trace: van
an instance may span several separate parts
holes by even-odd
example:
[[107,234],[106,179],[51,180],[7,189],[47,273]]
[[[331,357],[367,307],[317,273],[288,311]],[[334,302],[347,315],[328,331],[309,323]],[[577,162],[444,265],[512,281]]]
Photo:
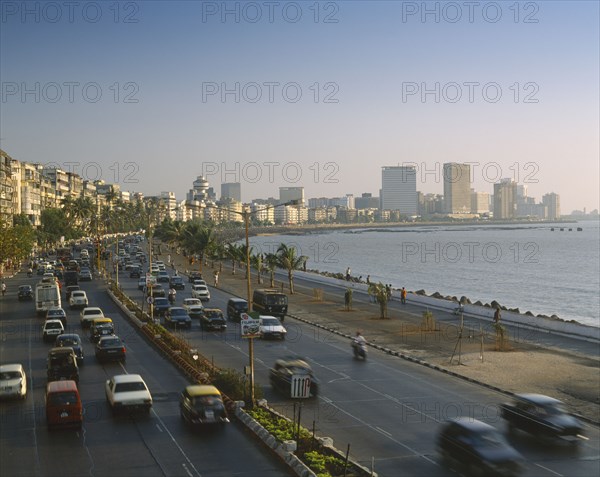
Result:
[[279,318],[283,321],[288,309],[288,297],[284,294],[274,289],[256,289],[253,294],[253,310],[263,314],[273,315]]
[[61,381],[53,381],[48,383],[46,391],[46,416],[48,428],[59,426],[74,426],[81,429],[83,418],[83,411],[81,399],[77,387],[76,382],[72,380],[63,380]]
[[228,300],[227,307],[227,319],[236,322],[240,322],[241,318],[241,313],[246,313],[248,310],[248,304],[246,300],[239,298],[235,298],[233,297]]

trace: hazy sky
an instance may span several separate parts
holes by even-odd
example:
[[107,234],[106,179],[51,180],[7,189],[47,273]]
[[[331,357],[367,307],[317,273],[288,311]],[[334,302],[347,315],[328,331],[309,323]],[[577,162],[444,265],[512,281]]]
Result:
[[475,189],[492,193],[494,181],[508,176],[528,185],[529,195],[540,199],[545,192],[559,192],[563,211],[599,208],[599,2],[396,2],[392,1],[286,2],[39,2],[1,1],[0,74],[2,85],[0,148],[21,161],[54,163],[90,179],[100,178],[148,195],[173,190],[181,200],[197,175],[204,174],[219,193],[221,182],[242,182],[242,200],[278,195],[279,186],[304,186],[307,197],[380,192],[382,166],[416,162],[419,169],[417,189],[442,194],[442,163],[453,161],[473,163]]

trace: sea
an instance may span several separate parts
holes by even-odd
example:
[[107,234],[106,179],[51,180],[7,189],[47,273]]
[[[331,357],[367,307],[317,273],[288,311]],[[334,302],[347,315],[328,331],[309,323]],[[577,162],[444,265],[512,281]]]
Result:
[[473,302],[489,303],[494,300],[509,308],[518,308],[521,313],[530,311],[534,314],[555,315],[564,320],[575,320],[583,324],[600,327],[600,222],[591,220],[574,223],[546,223],[510,225],[495,224],[411,226],[391,228],[361,228],[331,231],[300,235],[274,235],[251,237],[252,253],[274,253],[281,243],[296,247],[298,254],[308,256],[307,269],[345,274],[349,267],[351,276],[391,285],[395,288],[405,287],[409,291],[425,290],[427,294],[438,292],[445,296],[467,297]]

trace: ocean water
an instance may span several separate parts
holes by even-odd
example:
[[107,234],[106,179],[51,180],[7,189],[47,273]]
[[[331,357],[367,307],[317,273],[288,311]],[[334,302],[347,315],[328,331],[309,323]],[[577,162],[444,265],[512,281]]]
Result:
[[473,302],[477,300],[488,303],[494,300],[505,306],[539,314],[552,315],[594,326],[600,326],[600,226],[598,221],[582,221],[576,224],[488,225],[404,227],[385,229],[357,229],[305,235],[283,235],[251,237],[253,252],[275,252],[281,242],[297,248],[299,253],[308,257],[307,269],[344,273],[349,266],[353,276],[370,277],[371,281],[387,283],[413,291],[423,289],[429,294],[437,291],[444,295],[466,296]]

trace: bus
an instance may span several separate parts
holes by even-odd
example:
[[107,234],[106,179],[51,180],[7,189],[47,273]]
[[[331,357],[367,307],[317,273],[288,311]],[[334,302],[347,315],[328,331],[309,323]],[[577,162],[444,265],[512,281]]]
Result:
[[59,285],[56,283],[40,283],[36,286],[35,293],[35,298],[36,312],[39,314],[45,314],[50,308],[61,307],[61,297]]

